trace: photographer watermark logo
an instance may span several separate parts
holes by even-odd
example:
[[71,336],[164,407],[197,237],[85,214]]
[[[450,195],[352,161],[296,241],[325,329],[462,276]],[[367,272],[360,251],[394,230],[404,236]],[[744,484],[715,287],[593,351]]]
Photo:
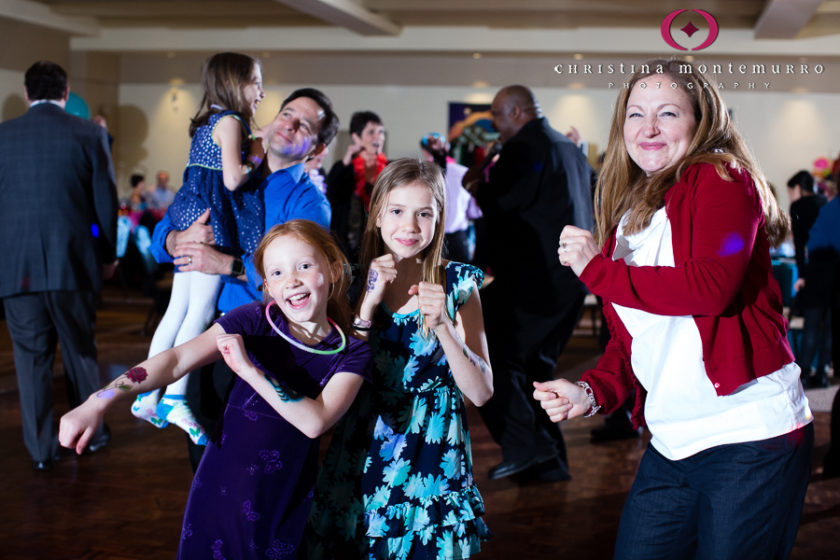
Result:
[[[689,10],[683,9],[679,9],[668,14],[664,19],[661,25],[661,34],[666,43],[674,49],[685,51],[689,49],[679,44],[672,33],[671,27],[673,22],[679,15]],[[708,35],[704,41],[699,45],[689,50],[695,51],[702,50],[710,46],[716,39],[718,35],[719,29],[718,23],[712,15],[705,11],[696,9],[691,11],[701,16],[706,22],[708,26]],[[690,21],[677,30],[690,38],[701,29]],[[680,32],[676,34],[680,37]]]

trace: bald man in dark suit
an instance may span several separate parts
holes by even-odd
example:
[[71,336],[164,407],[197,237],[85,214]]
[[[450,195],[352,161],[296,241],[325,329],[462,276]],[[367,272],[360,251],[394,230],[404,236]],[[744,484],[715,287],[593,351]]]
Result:
[[[65,367],[70,407],[76,407],[100,386],[94,332],[96,299],[105,274],[113,270],[116,241],[117,197],[107,135],[103,128],[63,111],[69,92],[66,72],[55,63],[41,60],[30,67],[25,74],[26,97],[31,108],[22,116],[0,124],[0,253],[4,262],[0,268],[0,296],[3,300],[7,325],[12,338],[19,391],[24,441],[36,470],[49,470],[57,458],[57,436],[53,418],[53,389],[52,368],[59,340]],[[103,424],[89,445],[92,452],[105,444],[110,436]]]
[[496,479],[517,475],[521,478],[550,482],[569,479],[565,444],[559,426],[550,421],[532,397],[533,381],[553,379],[557,358],[565,347],[579,318],[586,292],[585,287],[569,269],[560,265],[556,254],[561,230],[569,224],[588,230],[594,225],[592,189],[596,176],[578,147],[568,138],[551,128],[531,90],[525,86],[513,85],[501,89],[492,102],[491,113],[502,147],[498,160],[489,172],[489,181],[484,180],[480,164],[465,175],[464,184],[473,190],[484,217],[488,232],[488,262],[495,280],[482,290],[482,305],[494,379],[494,395],[479,411],[493,438],[502,448],[503,461],[488,471],[489,478]]

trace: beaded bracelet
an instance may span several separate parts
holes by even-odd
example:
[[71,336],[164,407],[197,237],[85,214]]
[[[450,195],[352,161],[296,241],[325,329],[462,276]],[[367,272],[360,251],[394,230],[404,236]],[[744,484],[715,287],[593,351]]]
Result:
[[600,410],[601,406],[597,404],[597,402],[594,395],[594,391],[588,383],[584,381],[578,381],[576,384],[583,390],[587,397],[591,405],[589,410],[582,416],[586,417],[590,417],[596,414]]

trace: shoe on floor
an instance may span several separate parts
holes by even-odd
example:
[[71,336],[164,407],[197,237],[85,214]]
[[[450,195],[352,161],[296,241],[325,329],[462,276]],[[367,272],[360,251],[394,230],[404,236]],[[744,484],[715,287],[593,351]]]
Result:
[[33,460],[32,465],[35,471],[43,472],[50,471],[59,460],[60,456],[56,453],[52,458],[40,461]]
[[528,458],[503,461],[489,470],[488,477],[492,480],[500,479],[514,475],[523,471],[533,466],[553,458],[552,456],[532,456]]
[[98,437],[91,441],[87,446],[85,450],[88,453],[94,453],[105,447],[110,442],[111,436],[110,427],[106,424],[104,424],[102,434]]
[[571,476],[566,465],[557,456],[546,461],[540,462],[521,472],[516,477],[522,482],[558,482],[571,480]]

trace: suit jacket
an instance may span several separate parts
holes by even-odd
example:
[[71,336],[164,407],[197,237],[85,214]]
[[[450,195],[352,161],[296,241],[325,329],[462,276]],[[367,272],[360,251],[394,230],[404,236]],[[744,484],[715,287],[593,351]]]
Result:
[[799,303],[804,307],[819,307],[836,305],[840,296],[840,247],[840,229],[837,225],[840,221],[840,200],[836,197],[819,209],[818,215],[809,233],[809,238],[807,242],[808,258],[807,265],[800,271],[800,275],[806,279],[805,287],[799,294],[800,299]]
[[476,198],[485,218],[491,246],[487,254],[495,281],[513,294],[518,305],[539,311],[578,296],[583,287],[569,268],[560,265],[557,253],[560,233],[565,225],[572,225],[591,230],[594,223],[592,189],[597,176],[578,147],[566,137],[553,129],[545,118],[541,117],[528,122],[512,137],[505,142],[498,161],[490,170],[489,183],[480,186]]
[[790,214],[797,269],[800,278],[806,278],[806,284],[796,295],[794,308],[797,314],[801,314],[801,308],[823,307],[830,305],[833,300],[837,263],[836,253],[830,250],[815,249],[807,252],[806,260],[806,246],[809,240],[809,232],[816,221],[821,209],[827,202],[826,198],[820,194],[815,194],[801,197],[790,205]]
[[827,202],[826,198],[820,194],[803,196],[790,205],[791,230],[792,230],[796,261],[797,267],[801,276],[805,268],[805,250],[809,237],[809,232],[817,218],[821,207]]
[[118,202],[107,134],[103,128],[68,113],[52,103],[42,103],[31,107],[23,116],[0,124],[0,267],[0,297],[28,292],[67,290],[100,290],[102,283],[102,264],[115,261],[116,225]]

